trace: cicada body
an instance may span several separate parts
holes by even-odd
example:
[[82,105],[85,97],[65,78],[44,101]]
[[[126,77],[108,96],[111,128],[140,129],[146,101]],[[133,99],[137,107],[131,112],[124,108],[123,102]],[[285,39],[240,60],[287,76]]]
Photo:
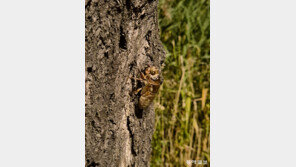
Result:
[[151,66],[153,67],[147,67],[145,70],[144,74],[141,72],[140,71],[141,77],[141,78],[136,80],[140,80],[144,85],[143,87],[137,90],[137,92],[141,91],[139,101],[139,108],[142,109],[146,109],[153,101],[155,97],[158,92],[161,82],[159,71],[157,67]]

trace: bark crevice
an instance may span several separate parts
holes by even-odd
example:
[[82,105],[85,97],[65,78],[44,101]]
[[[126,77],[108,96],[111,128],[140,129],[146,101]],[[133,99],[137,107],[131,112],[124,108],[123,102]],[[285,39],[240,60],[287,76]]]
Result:
[[134,149],[134,136],[130,126],[130,123],[129,116],[127,116],[127,128],[129,132],[131,141],[131,151],[134,156],[138,155],[137,154],[135,150]]

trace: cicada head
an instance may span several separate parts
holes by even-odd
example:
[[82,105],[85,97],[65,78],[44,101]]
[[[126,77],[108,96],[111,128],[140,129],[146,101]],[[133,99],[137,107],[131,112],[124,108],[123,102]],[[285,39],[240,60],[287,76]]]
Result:
[[157,69],[155,66],[151,66],[151,67],[146,68],[145,73],[148,77],[149,75],[149,78],[155,81],[159,80],[160,78],[158,67]]

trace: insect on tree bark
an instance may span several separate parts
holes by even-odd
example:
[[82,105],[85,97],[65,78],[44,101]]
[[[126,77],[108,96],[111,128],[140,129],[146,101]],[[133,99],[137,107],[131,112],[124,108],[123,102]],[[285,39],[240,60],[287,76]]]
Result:
[[[138,96],[134,95],[133,91],[141,87],[140,83],[130,78],[140,75],[138,70],[144,71],[148,66],[158,68],[161,74],[161,66],[164,61],[164,50],[159,39],[159,35],[157,15],[157,7],[158,1],[150,0],[86,0],[85,7],[85,55],[86,59],[85,92],[85,152],[86,166],[91,167],[98,166],[102,167],[133,166],[149,166],[150,155],[152,150],[151,145],[155,119],[153,103],[139,107],[140,100]],[[145,86],[141,89],[146,89]]]

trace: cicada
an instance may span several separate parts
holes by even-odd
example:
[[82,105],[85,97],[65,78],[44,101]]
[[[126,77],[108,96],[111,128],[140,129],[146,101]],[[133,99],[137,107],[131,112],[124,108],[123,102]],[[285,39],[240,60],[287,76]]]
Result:
[[153,101],[157,93],[162,82],[160,78],[160,72],[158,68],[154,66],[148,66],[143,73],[140,71],[139,70],[140,76],[140,78],[133,78],[133,79],[141,81],[143,84],[143,86],[137,90],[136,89],[135,94],[138,94],[140,91],[139,104],[139,108],[142,109],[146,109]]

